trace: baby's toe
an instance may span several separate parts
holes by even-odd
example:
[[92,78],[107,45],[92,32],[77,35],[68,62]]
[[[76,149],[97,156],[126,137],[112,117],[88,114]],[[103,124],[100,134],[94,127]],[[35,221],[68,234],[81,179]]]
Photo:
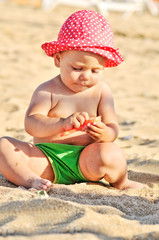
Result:
[[46,184],[44,184],[48,187],[51,187],[52,186],[52,182],[48,180],[46,180]]
[[47,188],[47,186],[43,184],[39,184],[38,189],[40,190],[43,189],[41,190],[46,190]]
[[43,179],[41,183],[39,185],[40,188],[44,190],[45,190],[51,187],[52,185],[52,184],[49,180]]

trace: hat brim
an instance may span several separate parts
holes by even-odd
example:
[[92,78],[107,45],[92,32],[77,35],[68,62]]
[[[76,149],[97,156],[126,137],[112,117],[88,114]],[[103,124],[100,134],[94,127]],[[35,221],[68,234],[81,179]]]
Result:
[[97,46],[99,45],[94,46],[90,45],[91,46],[82,45],[84,46],[80,45],[76,46],[75,44],[68,44],[62,43],[55,41],[51,41],[53,42],[47,42],[41,45],[42,48],[48,56],[53,57],[54,54],[58,52],[69,50],[73,50],[91,52],[97,54],[105,58],[106,58],[105,65],[105,67],[113,67],[118,66],[122,61],[123,63],[124,59],[117,49],[111,47],[103,46]]

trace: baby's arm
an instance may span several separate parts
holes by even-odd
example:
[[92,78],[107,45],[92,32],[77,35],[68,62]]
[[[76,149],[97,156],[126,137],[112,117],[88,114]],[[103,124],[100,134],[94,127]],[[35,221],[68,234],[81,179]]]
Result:
[[26,113],[25,120],[25,128],[27,132],[31,135],[35,137],[48,137],[59,133],[63,131],[63,120],[61,119],[53,118],[49,117],[49,111],[51,110],[52,106],[52,96],[51,92],[47,89],[47,85],[42,84],[37,88],[33,94],[30,104]]
[[101,97],[100,102],[98,106],[98,117],[100,114],[101,118],[101,122],[96,122],[95,124],[88,126],[87,132],[90,136],[92,138],[96,141],[103,142],[112,142],[117,138],[119,130],[116,114],[115,115],[114,103],[111,91],[109,87],[105,84],[103,84],[102,89]]
[[55,107],[56,103],[53,98],[48,86],[44,84],[41,84],[35,91],[33,95],[25,117],[25,128],[28,133],[33,136],[39,138],[50,137],[58,134],[72,128],[77,128],[81,126],[85,121],[89,119],[89,116],[87,112],[77,112],[65,118],[61,118],[49,117],[49,111]]

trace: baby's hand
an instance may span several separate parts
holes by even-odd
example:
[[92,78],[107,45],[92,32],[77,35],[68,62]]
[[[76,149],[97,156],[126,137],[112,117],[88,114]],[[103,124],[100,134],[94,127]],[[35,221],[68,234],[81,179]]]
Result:
[[64,126],[63,124],[64,131],[70,130],[70,129],[74,128],[78,128],[82,125],[83,125],[85,121],[89,119],[89,116],[87,112],[77,112],[73,114],[72,115],[65,119],[64,120]]
[[91,118],[89,119],[84,121],[84,123],[77,128],[74,128],[74,127],[61,133],[60,136],[65,136],[77,131],[85,131],[86,130],[88,125],[91,124],[92,124],[97,121],[97,122],[100,121],[101,121],[101,116],[97,116],[99,117]]
[[94,122],[93,124],[89,124],[87,125],[87,129],[86,131],[89,136],[93,139],[98,142],[103,142],[105,140],[106,132],[106,128],[107,128],[105,124],[102,122]]

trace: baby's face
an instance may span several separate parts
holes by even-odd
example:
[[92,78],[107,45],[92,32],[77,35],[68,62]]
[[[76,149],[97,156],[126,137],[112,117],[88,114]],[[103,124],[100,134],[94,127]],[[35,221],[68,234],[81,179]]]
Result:
[[88,52],[71,50],[72,51],[65,51],[59,54],[59,63],[61,79],[64,84],[71,90],[74,92],[82,92],[95,85],[101,80],[103,73],[105,62],[105,58],[99,55],[92,53]]

